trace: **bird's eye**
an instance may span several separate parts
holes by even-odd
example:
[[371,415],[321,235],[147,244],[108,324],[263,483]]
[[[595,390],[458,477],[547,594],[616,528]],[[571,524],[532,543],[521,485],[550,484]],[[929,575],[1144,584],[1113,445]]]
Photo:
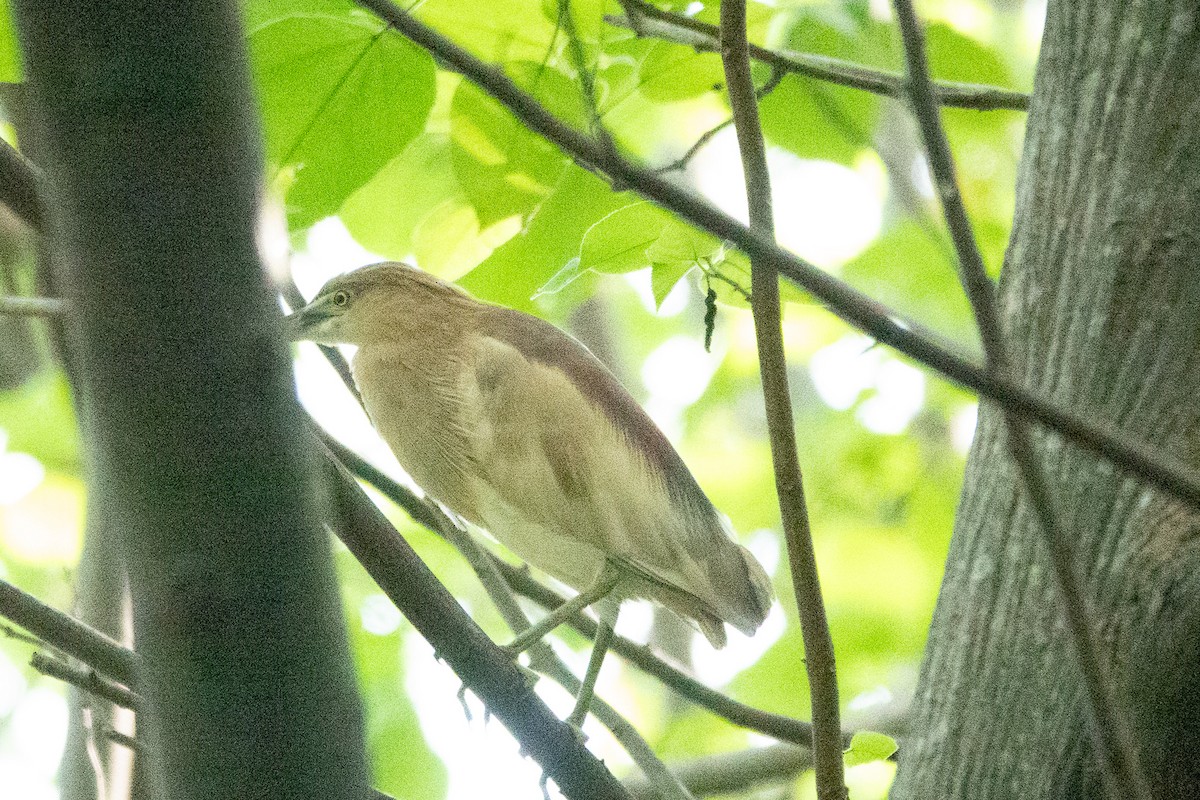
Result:
[[338,290],[331,297],[332,304],[337,307],[345,307],[348,303],[350,298],[349,293],[343,290]]

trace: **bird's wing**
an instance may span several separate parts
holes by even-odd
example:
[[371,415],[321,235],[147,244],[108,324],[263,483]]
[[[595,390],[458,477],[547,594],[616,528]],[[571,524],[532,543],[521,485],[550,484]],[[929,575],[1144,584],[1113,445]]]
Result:
[[[471,367],[466,372],[467,419],[473,420],[474,456],[482,479],[529,524],[596,549],[652,583],[694,596],[719,617],[746,631],[758,627],[769,605],[769,587],[756,562],[727,536],[727,527],[667,439],[611,373],[580,343],[547,323],[516,311],[493,307],[482,319]],[[528,560],[554,574],[563,575],[553,564],[539,563],[536,555]],[[493,529],[491,533],[504,542],[506,531]]]

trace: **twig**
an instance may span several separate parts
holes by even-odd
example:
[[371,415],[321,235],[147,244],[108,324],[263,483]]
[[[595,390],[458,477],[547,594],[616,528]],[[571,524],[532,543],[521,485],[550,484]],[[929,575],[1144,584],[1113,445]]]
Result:
[[[702,134],[681,157],[670,163],[654,170],[657,174],[663,174],[684,169],[693,158],[719,133],[735,123],[732,116]],[[761,87],[755,91],[755,98],[760,100],[776,89],[785,75],[784,71],[773,69],[770,79]]]
[[[1092,732],[1108,796],[1149,800],[1153,794],[1139,764],[1127,710],[1118,698],[1095,632],[1089,620],[1093,619],[1078,576],[1073,545],[1062,524],[1027,422],[1016,414],[1005,413],[1009,448],[1025,487],[1050,556],[1053,577],[1070,634],[1069,643],[1080,669],[1092,719]],[[931,171],[960,265],[963,285],[975,313],[988,370],[1005,379],[1011,372],[996,305],[995,289],[986,272],[958,186],[953,157],[942,126],[929,75],[922,30],[910,0],[893,0],[906,57],[909,93],[926,148]]]
[[615,153],[615,145],[599,113],[593,73],[588,66],[582,43],[579,39],[570,0],[558,0],[558,12],[559,22],[567,39],[567,51],[578,76],[583,103],[588,112],[590,129],[602,146]]
[[43,603],[31,595],[0,579],[0,614],[66,654],[78,659],[89,666],[125,685],[132,685],[138,670],[138,658],[136,654],[98,631]]
[[[679,780],[666,766],[632,724],[601,698],[593,697],[589,709],[613,735],[642,771],[659,796],[665,800],[695,800]],[[530,622],[515,600],[511,588],[500,573],[495,560],[465,531],[452,526],[450,533],[452,542],[472,567],[491,599],[514,634],[518,634],[530,627]],[[565,666],[546,642],[540,641],[527,649],[533,669],[548,676],[574,695],[579,691],[580,681]]]
[[103,731],[103,734],[106,739],[139,753],[143,752],[142,746],[137,739],[110,727],[106,727]]
[[[847,796],[843,769],[839,704],[834,650],[819,582],[811,530],[798,457],[783,341],[778,272],[773,264],[760,258],[751,258],[752,311],[778,500],[801,626],[813,716],[812,744],[818,800],[844,800]],[[774,238],[774,223],[769,173],[748,55],[745,0],[722,0],[720,7],[721,54],[745,178],[751,231]]]
[[7,638],[40,648],[45,647],[55,649],[52,645],[37,637],[19,630],[7,624],[0,623],[0,634],[2,634]]
[[738,247],[749,256],[769,262],[783,275],[823,302],[833,314],[885,344],[939,372],[951,380],[1027,418],[1050,427],[1081,446],[1111,461],[1116,465],[1200,509],[1200,484],[1188,466],[1120,435],[1110,427],[1078,417],[1009,380],[994,375],[910,329],[893,310],[858,291],[810,263],[778,247],[770,238],[753,231],[686,189],[604,150],[587,136],[563,123],[497,68],[490,66],[386,0],[354,0],[355,4],[384,19],[409,40],[433,54],[445,68],[460,73],[500,103],[530,129],[558,145],[580,166],[598,173],[616,185],[625,186],[678,215],[682,219]]
[[[671,766],[672,771],[687,788],[698,797],[743,793],[748,789],[765,782],[791,779],[803,771],[814,767],[810,749],[790,744],[777,744],[765,747],[693,759]],[[627,781],[626,786],[634,800],[662,800],[655,786],[639,781]]]
[[44,200],[44,194],[41,190],[42,177],[40,172],[22,155],[4,140],[0,139],[0,188],[0,200],[4,203],[33,230],[40,230],[44,225],[46,214]]
[[[748,51],[751,57],[782,71],[880,95],[903,99],[905,95],[903,76],[896,73],[870,68],[832,57],[786,51],[775,51],[751,44]],[[705,51],[718,51],[720,42],[719,29],[715,26],[693,18],[661,9],[643,0],[620,0],[628,16],[605,17],[610,24],[626,28],[639,35],[662,39]],[[935,84],[937,100],[941,105],[977,110],[1028,110],[1028,94],[990,85],[940,81]]]
[[11,316],[56,318],[64,316],[66,312],[66,302],[58,298],[10,296],[0,296],[0,315]]
[[31,658],[30,665],[37,671],[48,676],[75,686],[84,691],[122,707],[136,710],[141,707],[141,699],[135,692],[100,675],[95,669],[79,667],[36,651]]

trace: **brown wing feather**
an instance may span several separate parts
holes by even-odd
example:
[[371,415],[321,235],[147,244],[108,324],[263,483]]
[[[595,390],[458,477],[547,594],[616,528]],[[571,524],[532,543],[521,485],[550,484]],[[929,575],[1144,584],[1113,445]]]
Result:
[[[667,438],[602,363],[583,344],[544,321],[510,309],[489,306],[480,317],[482,332],[518,350],[527,360],[559,370],[594,405],[641,455],[648,469],[661,480],[676,510],[685,520],[682,545],[695,564],[703,570],[717,602],[716,614],[745,632],[754,631],[765,617],[771,598],[769,582],[754,558],[728,538],[727,527]],[[555,474],[559,481],[571,486],[570,453],[559,453]],[[704,625],[707,634],[712,625]]]

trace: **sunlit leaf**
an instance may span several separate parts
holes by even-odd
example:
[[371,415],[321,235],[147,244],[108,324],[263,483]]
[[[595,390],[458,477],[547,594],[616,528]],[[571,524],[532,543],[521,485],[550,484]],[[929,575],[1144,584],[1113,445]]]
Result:
[[[463,81],[456,90],[451,108],[451,162],[458,181],[484,226],[514,214],[527,214],[550,194],[567,163],[567,157],[556,147],[528,129],[505,109],[469,82]],[[585,117],[575,85],[559,71],[524,62],[511,68],[522,85],[547,104],[557,116],[570,124],[581,125]]]
[[370,180],[350,197],[339,211],[339,215],[351,234],[367,249],[393,259],[407,258],[414,250],[414,234],[421,221],[444,203],[463,196],[449,164],[451,146],[448,135],[427,133],[419,136]]
[[0,0],[0,82],[17,83],[21,81],[23,76],[21,57],[9,0]]
[[286,194],[289,226],[302,227],[337,211],[344,201],[392,159],[422,130],[434,98],[434,63],[428,54],[376,21],[356,16],[292,16],[265,24],[251,33],[250,47],[264,123],[267,157],[275,169],[294,168],[295,178]]
[[669,262],[656,261],[652,264],[651,283],[652,292],[655,298],[656,306],[660,306],[677,283],[696,267],[695,262],[689,263],[683,261]]
[[453,38],[456,43],[489,62],[504,63],[519,61],[542,62],[551,51],[555,29],[554,25],[542,12],[538,3],[527,0],[489,0],[485,8],[476,3],[459,0],[426,0],[414,12],[422,22]]
[[580,244],[587,230],[597,221],[618,208],[631,204],[635,199],[627,193],[615,193],[601,180],[585,170],[570,165],[555,187],[553,192],[533,213],[522,232],[497,249],[491,256],[462,279],[459,284],[480,298],[527,310],[532,308],[531,299],[538,290],[578,254]]
[[672,215],[647,202],[638,202],[612,212],[589,228],[583,239],[580,250],[579,269],[618,273],[641,269],[651,264],[653,260],[648,251],[660,237],[664,228],[672,221]]
[[898,751],[898,746],[894,739],[884,734],[868,731],[859,731],[853,735],[850,746],[844,753],[844,762],[847,767],[856,766],[874,761],[885,760]]
[[724,74],[719,55],[711,53],[697,53],[694,49],[663,41],[655,44],[641,64],[639,70],[639,90],[647,97],[658,102],[671,102],[692,98],[721,88],[724,84]]

